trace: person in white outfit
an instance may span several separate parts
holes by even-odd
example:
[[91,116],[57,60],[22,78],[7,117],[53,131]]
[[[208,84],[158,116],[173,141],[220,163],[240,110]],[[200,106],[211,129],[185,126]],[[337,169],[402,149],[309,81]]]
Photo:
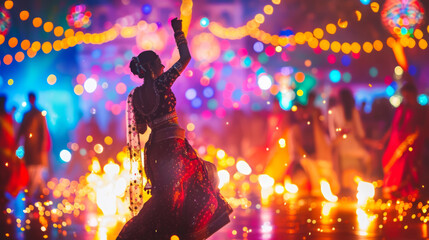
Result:
[[364,148],[362,142],[365,137],[365,133],[359,113],[355,106],[355,101],[352,92],[346,88],[342,88],[339,93],[339,104],[332,108],[328,116],[329,134],[333,143],[334,149],[334,154],[338,162],[338,166],[341,188],[342,193],[355,192],[357,186],[354,180],[355,177],[366,178],[366,171],[370,158],[368,151]]

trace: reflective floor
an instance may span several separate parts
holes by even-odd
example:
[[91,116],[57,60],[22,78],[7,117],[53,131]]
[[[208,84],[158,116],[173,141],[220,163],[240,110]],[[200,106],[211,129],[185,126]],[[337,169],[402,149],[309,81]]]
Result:
[[[413,202],[370,201],[365,205],[359,207],[352,198],[342,199],[335,203],[326,202],[325,200],[312,198],[290,199],[286,201],[280,196],[271,196],[269,205],[263,206],[256,200],[249,206],[235,206],[230,223],[209,238],[209,240],[242,239],[321,239],[370,239],[405,240],[428,239],[428,227],[426,223],[429,219],[427,211],[429,207],[428,202],[417,201]],[[117,223],[113,228],[103,228],[96,224],[92,226],[88,221],[95,212],[87,211],[77,216],[70,215],[56,219],[51,216],[41,216],[35,212],[28,214],[20,214],[16,207],[19,202],[12,202],[8,205],[15,204],[15,210],[10,213],[3,213],[1,220],[1,239],[114,239],[121,228],[123,223]],[[45,205],[46,210],[50,207]]]
[[234,239],[354,239],[372,239],[403,240],[428,239],[428,227],[424,219],[427,219],[426,211],[427,207],[421,208],[417,206],[410,206],[404,203],[392,203],[388,209],[383,211],[380,209],[387,208],[388,203],[376,203],[368,208],[374,208],[374,211],[357,207],[355,203],[345,200],[338,203],[329,203],[314,199],[303,199],[295,201],[290,201],[285,204],[267,207],[243,209],[238,208],[234,211],[232,222],[210,238],[211,240]]

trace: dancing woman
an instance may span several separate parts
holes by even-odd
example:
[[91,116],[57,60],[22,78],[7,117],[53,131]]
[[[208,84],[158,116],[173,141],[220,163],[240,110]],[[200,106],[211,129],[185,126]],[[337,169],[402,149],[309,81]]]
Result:
[[[186,39],[182,30],[182,21],[175,18],[171,22],[180,56],[179,60],[167,71],[163,72],[164,68],[158,55],[152,51],[145,51],[134,57],[130,63],[131,72],[144,80],[144,84],[136,88],[129,94],[127,115],[128,143],[132,168],[130,189],[131,193],[131,210],[135,216],[124,226],[117,239],[170,239],[174,234],[181,239],[205,239],[229,222],[229,214],[233,211],[220,194],[217,185],[217,173],[214,165],[200,159],[185,137],[185,130],[178,125],[178,119],[175,111],[176,99],[171,89],[173,83],[183,71],[191,59]],[[140,211],[142,203],[142,171],[140,155],[140,143],[138,133],[145,133],[148,125],[152,131],[144,149],[145,160],[144,169],[148,180],[151,196]]]

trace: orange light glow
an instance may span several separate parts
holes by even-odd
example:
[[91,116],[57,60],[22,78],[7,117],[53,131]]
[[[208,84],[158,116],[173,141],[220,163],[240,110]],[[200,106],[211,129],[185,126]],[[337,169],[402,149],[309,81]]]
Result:
[[13,59],[13,57],[9,54],[8,54],[4,56],[3,59],[4,64],[9,65],[12,63]]
[[29,12],[25,10],[23,11],[21,11],[20,14],[20,18],[23,22],[24,21],[28,20],[29,16]]
[[17,38],[13,37],[9,39],[8,43],[11,48],[15,48],[13,47],[17,46],[18,42]]
[[5,1],[4,5],[7,10],[8,8],[8,10],[12,8],[14,4],[13,1],[9,0]]
[[23,61],[25,56],[23,52],[17,52],[15,55],[15,59],[17,62],[21,62]]
[[39,28],[42,24],[42,19],[39,17],[37,17],[33,19],[33,25],[35,28]]
[[51,22],[45,22],[43,27],[45,32],[51,32],[53,29],[53,23]]

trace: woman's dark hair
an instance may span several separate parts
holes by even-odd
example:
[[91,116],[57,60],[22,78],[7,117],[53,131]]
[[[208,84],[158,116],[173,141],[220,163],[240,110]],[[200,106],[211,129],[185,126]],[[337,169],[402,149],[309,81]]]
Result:
[[353,110],[355,105],[355,101],[353,95],[353,94],[350,89],[346,88],[342,88],[339,93],[339,97],[343,106],[345,116],[346,120],[351,120],[352,118]]
[[132,73],[140,78],[144,78],[149,74],[150,74],[154,65],[156,59],[160,58],[159,57],[156,53],[150,50],[149,51],[145,51],[141,52],[138,56],[133,58],[131,61],[129,66]]

